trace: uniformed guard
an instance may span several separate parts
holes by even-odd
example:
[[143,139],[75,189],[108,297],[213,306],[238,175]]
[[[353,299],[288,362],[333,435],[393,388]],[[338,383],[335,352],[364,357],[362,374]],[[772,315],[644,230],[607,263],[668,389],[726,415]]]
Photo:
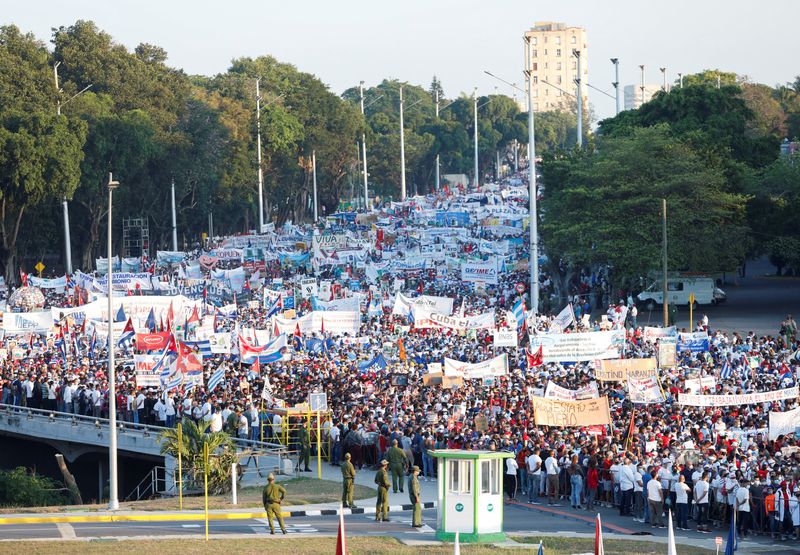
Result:
[[419,466],[414,465],[408,480],[409,497],[413,507],[412,527],[422,527],[422,505],[420,496],[421,494],[420,484],[418,477],[420,470]]
[[285,488],[278,484],[274,483],[275,477],[271,472],[268,477],[268,483],[264,489],[262,495],[262,500],[266,513],[269,526],[272,534],[275,534],[273,522],[273,517],[277,519],[283,534],[287,533],[281,511],[281,504],[287,492]]
[[386,459],[381,461],[381,467],[376,474],[375,479],[375,483],[378,485],[378,489],[376,505],[376,521],[388,521],[388,490],[391,485],[388,475],[387,470],[389,463]]
[[343,486],[342,501],[343,507],[354,508],[356,507],[353,501],[354,480],[356,475],[356,470],[351,461],[351,454],[346,452],[344,461],[341,465],[341,469],[343,481]]
[[310,453],[310,434],[305,424],[302,424],[299,430],[300,454],[300,459],[298,463],[298,469],[302,463],[305,467],[301,470],[305,472],[312,472],[309,467]]
[[405,453],[402,449],[398,448],[398,444],[397,440],[392,440],[392,445],[387,452],[386,459],[389,463],[392,476],[392,484],[393,492],[397,493],[399,484],[399,491],[403,493],[403,479],[405,467],[409,462]]

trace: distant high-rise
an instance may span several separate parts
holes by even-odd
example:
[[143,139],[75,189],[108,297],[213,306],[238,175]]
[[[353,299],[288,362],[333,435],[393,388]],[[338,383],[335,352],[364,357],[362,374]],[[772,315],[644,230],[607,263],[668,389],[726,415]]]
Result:
[[580,27],[574,27],[558,22],[536,22],[534,26],[524,34],[530,41],[530,58],[527,62],[526,69],[531,69],[533,77],[533,108],[535,112],[563,110],[571,110],[575,104],[575,98],[578,61],[572,51],[579,51],[581,59],[581,95],[584,107],[588,106],[587,90],[588,76],[588,51],[586,30]]
[[641,85],[626,85],[624,88],[624,110],[638,109],[643,103],[649,102],[654,95],[659,91],[663,90],[661,85],[653,84],[644,84],[644,92]]

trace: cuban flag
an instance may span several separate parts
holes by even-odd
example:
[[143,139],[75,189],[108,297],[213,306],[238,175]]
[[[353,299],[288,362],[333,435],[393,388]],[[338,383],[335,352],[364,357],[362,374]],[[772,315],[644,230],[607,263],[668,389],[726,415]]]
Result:
[[720,371],[720,379],[731,379],[733,371],[729,362],[726,358]]
[[287,344],[286,334],[282,334],[263,346],[254,346],[248,342],[245,338],[240,335],[238,343],[240,360],[244,364],[252,364],[257,358],[260,364],[272,363],[276,362],[282,358],[282,350]]
[[281,296],[279,295],[272,303],[267,310],[266,318],[268,319],[278,314],[282,307]]
[[201,355],[203,359],[210,358],[214,355],[211,350],[210,340],[206,340],[190,341],[185,341],[184,344],[196,351]]
[[207,384],[207,393],[213,392],[216,387],[223,381],[225,373],[225,367],[221,365],[209,378]]
[[117,342],[117,347],[127,349],[132,343],[135,337],[135,332],[132,321],[129,317],[126,324],[124,329]]
[[171,391],[177,389],[182,384],[183,376],[181,372],[177,372],[173,377],[167,384],[166,391]]
[[794,383],[794,376],[790,367],[785,363],[782,363],[780,380],[790,380]]
[[97,339],[96,329],[93,329],[93,333],[90,341],[89,348],[89,357],[93,362],[95,359],[95,350]]
[[519,299],[512,308],[512,312],[517,323],[517,327],[518,329],[524,326],[525,320],[525,305],[523,301]]
[[175,373],[177,360],[178,350],[177,345],[173,336],[171,336],[167,345],[151,371],[154,373],[159,371],[162,383],[166,383],[167,378],[171,375]]

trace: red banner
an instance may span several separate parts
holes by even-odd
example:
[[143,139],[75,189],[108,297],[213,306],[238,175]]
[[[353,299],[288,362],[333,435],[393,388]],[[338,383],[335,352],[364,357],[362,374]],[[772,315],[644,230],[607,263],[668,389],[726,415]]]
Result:
[[163,332],[159,333],[155,333],[145,334],[137,333],[135,337],[136,345],[137,349],[144,351],[162,351],[168,344],[171,333],[169,332]]

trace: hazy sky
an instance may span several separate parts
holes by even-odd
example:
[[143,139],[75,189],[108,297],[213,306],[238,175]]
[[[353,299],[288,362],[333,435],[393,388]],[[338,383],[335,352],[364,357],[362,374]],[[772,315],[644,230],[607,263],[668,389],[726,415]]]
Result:
[[[608,58],[619,57],[622,85],[639,82],[639,64],[645,64],[648,82],[660,83],[659,67],[667,67],[671,81],[677,72],[690,73],[707,68],[720,68],[749,76],[752,80],[772,85],[792,80],[800,71],[797,24],[800,19],[800,1],[757,2],[738,0],[670,0],[666,2],[615,0],[553,0],[549,2],[510,0],[307,0],[303,1],[237,0],[0,0],[0,22],[14,24],[48,42],[52,28],[88,18],[131,50],[142,41],[159,45],[169,52],[169,63],[195,75],[224,72],[234,57],[268,54],[316,75],[338,93],[364,79],[369,86],[389,77],[427,86],[434,74],[440,77],[448,97],[478,87],[480,93],[491,93],[497,84],[501,93],[511,94],[511,88],[482,73],[486,69],[512,82],[522,82],[522,33],[536,21],[561,21],[588,29],[590,85],[612,92],[613,68]],[[614,100],[590,89],[590,99],[600,117],[613,114]]]

